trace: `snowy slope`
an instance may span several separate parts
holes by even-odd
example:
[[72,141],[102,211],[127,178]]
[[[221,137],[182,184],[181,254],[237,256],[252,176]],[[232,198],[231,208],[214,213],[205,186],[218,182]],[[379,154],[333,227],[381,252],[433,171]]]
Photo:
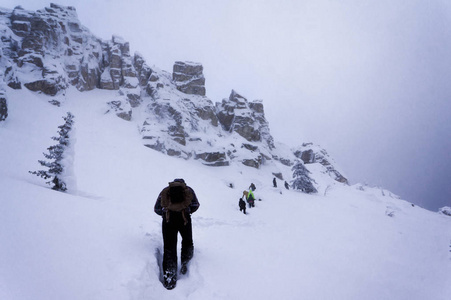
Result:
[[[43,299],[326,299],[449,299],[451,294],[451,218],[428,211],[375,189],[335,185],[315,195],[272,188],[271,172],[237,165],[216,168],[166,156],[143,146],[139,129],[135,124],[106,113],[106,102],[115,95],[103,90],[81,93],[72,88],[61,108],[47,104],[48,98],[28,91],[8,89],[9,118],[0,127],[0,299],[10,300]],[[154,200],[168,182],[182,176],[196,192],[202,207],[193,216],[195,253],[188,276],[181,276],[176,289],[167,292],[159,281],[159,272],[156,253],[162,249],[161,220],[153,211]],[[42,179],[27,173],[41,168],[38,162],[46,148],[55,142],[49,138],[55,135],[67,111],[71,111],[75,116],[74,174],[76,180],[69,194],[52,191]],[[252,181],[256,186],[257,205],[245,216],[238,210],[238,199]]]

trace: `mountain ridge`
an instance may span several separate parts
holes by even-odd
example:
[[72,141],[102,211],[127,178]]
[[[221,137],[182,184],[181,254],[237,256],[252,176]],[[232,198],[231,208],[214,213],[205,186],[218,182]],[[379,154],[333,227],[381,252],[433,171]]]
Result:
[[[215,103],[207,97],[202,64],[194,62],[175,62],[172,74],[150,66],[138,51],[131,56],[129,43],[115,34],[107,41],[99,39],[79,22],[75,7],[53,4],[36,12],[24,10],[20,5],[12,10],[0,9],[0,29],[2,33],[1,52],[1,78],[0,111],[4,120],[7,116],[7,87],[14,89],[26,89],[49,96],[51,104],[60,105],[66,100],[67,89],[71,86],[84,93],[97,89],[116,91],[116,95],[107,104],[106,110],[127,121],[136,122],[141,130],[143,145],[171,156],[197,160],[208,166],[226,166],[238,162],[248,167],[259,168],[264,164],[274,165],[273,173],[283,180],[290,180],[290,167],[303,156],[293,154],[301,148],[291,150],[285,145],[275,142],[266,119],[262,100],[249,101],[232,88],[229,97]],[[324,169],[324,174],[329,174],[340,183],[348,184],[348,180],[330,162]],[[313,164],[317,161],[302,160],[307,164]],[[311,152],[313,148],[307,149],[302,150]],[[326,150],[322,149],[317,154]]]

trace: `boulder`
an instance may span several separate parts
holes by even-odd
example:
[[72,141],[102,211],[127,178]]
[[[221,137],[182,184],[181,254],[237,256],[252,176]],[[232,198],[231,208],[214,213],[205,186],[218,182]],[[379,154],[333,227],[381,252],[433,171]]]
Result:
[[448,216],[451,216],[451,207],[448,207],[447,206],[440,208],[439,211],[440,214]]
[[206,95],[205,83],[205,79],[203,73],[203,67],[201,64],[192,62],[181,62],[179,61],[174,63],[173,70],[173,80],[175,84],[177,89],[182,92],[188,94],[204,96]]
[[16,77],[15,70],[15,66],[10,66],[6,68],[4,75],[4,80],[7,85],[13,89],[20,89],[22,88],[22,84],[17,76]]
[[196,153],[194,157],[195,159],[199,159],[203,161],[203,164],[210,166],[228,166],[229,164],[226,153],[217,151],[219,152],[208,152]]
[[119,117],[127,121],[130,121],[132,117],[132,111],[129,103],[125,101],[119,100],[114,100],[107,103],[110,109],[106,112],[114,111],[118,117]]
[[140,89],[129,89],[125,88],[120,90],[120,93],[124,95],[132,108],[138,107],[141,103]]
[[24,84],[29,90],[37,92],[41,92],[47,95],[54,96],[61,90],[61,88],[57,82],[50,80],[42,79],[44,80],[38,80]]
[[244,159],[242,160],[242,164],[244,165],[258,169],[259,168],[261,164],[261,160],[257,158],[253,159]]
[[272,175],[273,175],[280,180],[284,180],[283,175],[282,173],[278,172],[273,172]]

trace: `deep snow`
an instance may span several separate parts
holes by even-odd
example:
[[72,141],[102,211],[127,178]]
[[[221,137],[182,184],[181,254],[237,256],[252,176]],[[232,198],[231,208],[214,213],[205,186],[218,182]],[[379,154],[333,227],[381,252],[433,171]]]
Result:
[[[97,90],[83,93],[71,89],[61,107],[48,105],[49,98],[24,90],[16,91],[8,88],[9,118],[0,125],[0,299],[8,300],[45,299],[327,299],[449,299],[451,295],[451,218],[431,212],[368,187],[363,191],[354,186],[336,185],[315,195],[310,195],[273,187],[270,172],[237,165],[216,168],[203,166],[199,162],[172,158],[144,147],[136,123],[124,121],[113,114],[105,114],[108,108],[105,103],[115,96],[114,92]],[[156,253],[162,248],[161,219],[152,209],[159,192],[173,179],[182,176],[196,192],[202,206],[193,216],[195,253],[188,276],[180,276],[176,289],[168,291],[160,284]],[[74,179],[70,193],[54,192],[42,179],[27,173],[41,168],[38,162],[46,148],[54,143],[50,137],[55,135],[67,111],[75,114]],[[256,186],[256,206],[243,215],[238,208],[239,197],[252,181]]]

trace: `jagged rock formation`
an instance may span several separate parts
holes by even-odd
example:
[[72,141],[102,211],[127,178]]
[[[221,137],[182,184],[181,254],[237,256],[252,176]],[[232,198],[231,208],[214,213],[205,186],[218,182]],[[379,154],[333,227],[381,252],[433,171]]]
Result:
[[250,142],[260,142],[264,140],[270,149],[274,149],[274,144],[273,139],[269,133],[269,127],[264,115],[264,110],[262,102],[257,100],[249,103],[245,98],[233,90],[228,100],[224,99],[221,104],[217,103],[218,118],[225,131],[236,132]]
[[[12,89],[24,88],[51,96],[53,105],[63,105],[67,88],[75,88],[83,92],[98,89],[117,91],[105,104],[105,111],[114,113],[122,119],[136,123],[140,128],[145,146],[172,156],[200,161],[204,164],[212,166],[226,166],[236,162],[256,169],[268,164],[271,168],[271,173],[289,178],[289,170],[298,156],[306,165],[318,162],[324,167],[325,172],[340,182],[347,183],[346,179],[333,167],[326,152],[303,148],[294,152],[281,146],[276,147],[265,116],[263,102],[259,100],[249,101],[233,89],[230,95],[217,104],[207,97],[202,63],[175,61],[172,74],[149,66],[141,54],[137,53],[131,55],[129,43],[117,36],[108,41],[101,40],[90,33],[78,20],[75,8],[52,4],[48,7],[34,12],[17,7],[12,10],[0,9],[0,83]],[[7,115],[6,93],[0,96],[0,118],[5,119]]]
[[[19,89],[23,86],[31,90],[53,96],[63,95],[70,84],[80,91],[87,91],[95,88],[117,90],[121,100],[121,107],[125,107],[127,102],[131,107],[136,107],[140,102],[141,91],[138,86],[145,86],[151,78],[152,69],[147,66],[139,54],[132,57],[129,50],[129,43],[114,35],[111,41],[102,41],[90,33],[88,29],[82,26],[78,20],[75,8],[51,4],[50,7],[34,12],[27,11],[19,6],[11,10],[0,9],[0,31],[2,35],[2,68],[4,68],[4,81],[10,88]],[[121,110],[118,114],[127,118],[131,113],[130,109],[124,114]]]
[[8,112],[6,95],[5,91],[2,89],[0,89],[0,121],[5,121],[8,115]]
[[320,148],[319,146],[313,145],[313,143],[304,143],[301,147],[293,151],[295,156],[303,161],[305,165],[319,163],[323,168],[323,173],[327,174],[337,181],[348,185],[348,180],[338,171],[334,165],[335,163],[331,157],[328,154],[325,149]]
[[223,99],[221,103],[216,103],[216,108],[218,119],[223,129],[230,133],[236,133],[246,140],[240,147],[249,151],[255,155],[251,157],[244,158],[242,162],[246,165],[257,168],[266,161],[272,159],[271,151],[275,148],[273,139],[269,131],[269,125],[265,118],[263,105],[261,101],[257,100],[250,102],[245,98],[233,90],[228,99]]
[[[142,126],[142,133],[146,146],[170,155],[187,159],[192,158],[200,160],[205,164],[213,166],[227,166],[232,161],[239,161],[245,165],[257,168],[267,160],[271,160],[271,151],[274,147],[272,137],[269,133],[269,126],[264,117],[262,102],[250,103],[241,96],[242,106],[238,117],[234,118],[232,130],[224,130],[221,117],[225,113],[223,109],[229,109],[234,105],[227,105],[229,100],[233,102],[237,93],[233,91],[228,100],[223,100],[224,107],[217,103],[216,105],[207,97],[185,94],[177,90],[162,88],[152,96],[152,100],[146,107],[147,117]],[[170,79],[162,73],[160,80],[164,83],[164,87],[170,86]],[[223,140],[229,140],[228,144]]]
[[176,86],[178,90],[184,93],[189,94],[204,96],[206,95],[205,83],[205,79],[203,73],[203,67],[201,64],[192,62],[181,62],[179,61],[174,63],[173,70],[173,79]]

